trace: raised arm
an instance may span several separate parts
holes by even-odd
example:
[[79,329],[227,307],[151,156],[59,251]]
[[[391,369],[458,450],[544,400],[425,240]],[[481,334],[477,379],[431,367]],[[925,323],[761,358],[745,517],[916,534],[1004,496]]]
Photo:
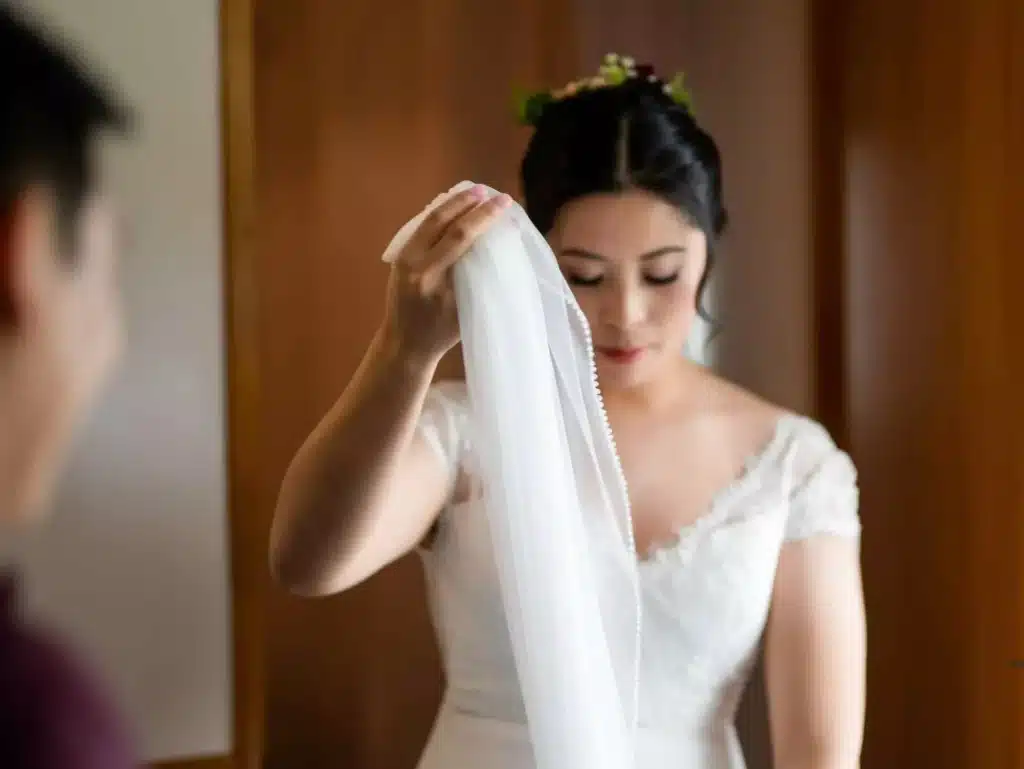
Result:
[[277,579],[291,591],[304,595],[325,595],[352,587],[414,548],[430,530],[450,492],[450,474],[416,428],[437,362],[458,341],[458,328],[449,270],[508,204],[504,196],[485,202],[482,190],[473,189],[452,197],[426,218],[396,260],[389,285],[386,319],[349,386],[297,453],[284,479],[271,533],[271,568]]

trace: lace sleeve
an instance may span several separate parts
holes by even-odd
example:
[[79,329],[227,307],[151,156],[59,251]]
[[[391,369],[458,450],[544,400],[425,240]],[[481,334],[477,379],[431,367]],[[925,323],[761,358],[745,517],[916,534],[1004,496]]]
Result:
[[442,462],[448,474],[450,484],[454,486],[462,460],[467,439],[467,406],[465,384],[458,382],[441,382],[434,385],[428,393],[418,425],[419,433],[431,447]]
[[792,470],[793,483],[790,498],[790,509],[785,538],[789,541],[799,540],[820,534],[857,538],[861,530],[859,515],[859,494],[856,469],[850,457],[838,448],[825,430],[819,425],[808,422],[808,427],[797,443],[794,452]]

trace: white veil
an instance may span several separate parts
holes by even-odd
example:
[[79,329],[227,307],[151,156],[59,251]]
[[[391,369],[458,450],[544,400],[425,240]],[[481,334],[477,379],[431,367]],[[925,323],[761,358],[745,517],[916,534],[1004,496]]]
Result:
[[[455,291],[480,472],[506,618],[510,632],[537,769],[628,769],[634,765],[640,630],[637,564],[625,483],[597,387],[589,329],[547,243],[519,206],[514,204],[454,269]],[[440,197],[399,231],[385,253],[385,260],[392,259],[425,215],[448,196],[472,186],[465,181]]]

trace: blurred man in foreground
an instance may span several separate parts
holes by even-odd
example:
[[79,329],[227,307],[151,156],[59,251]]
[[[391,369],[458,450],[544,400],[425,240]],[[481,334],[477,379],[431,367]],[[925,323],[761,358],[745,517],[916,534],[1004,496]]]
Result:
[[[120,106],[72,58],[0,0],[0,522],[12,526],[32,526],[44,515],[78,422],[89,412],[117,357],[120,331],[115,273],[114,216],[96,167],[97,144],[105,133],[125,134],[128,120]],[[12,579],[0,582],[0,765],[6,769],[126,769],[134,765],[131,749],[119,722],[97,684],[62,646],[20,620]]]

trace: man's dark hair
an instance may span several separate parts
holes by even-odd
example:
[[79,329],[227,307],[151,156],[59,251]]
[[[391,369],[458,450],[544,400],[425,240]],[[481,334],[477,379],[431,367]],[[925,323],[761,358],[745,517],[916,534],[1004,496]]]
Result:
[[57,223],[62,247],[72,246],[75,223],[86,196],[96,182],[93,164],[94,142],[100,132],[126,133],[130,120],[128,113],[74,58],[70,51],[62,47],[4,2],[0,0],[0,217],[8,214],[20,195],[32,184],[45,184],[53,190],[57,208]]

